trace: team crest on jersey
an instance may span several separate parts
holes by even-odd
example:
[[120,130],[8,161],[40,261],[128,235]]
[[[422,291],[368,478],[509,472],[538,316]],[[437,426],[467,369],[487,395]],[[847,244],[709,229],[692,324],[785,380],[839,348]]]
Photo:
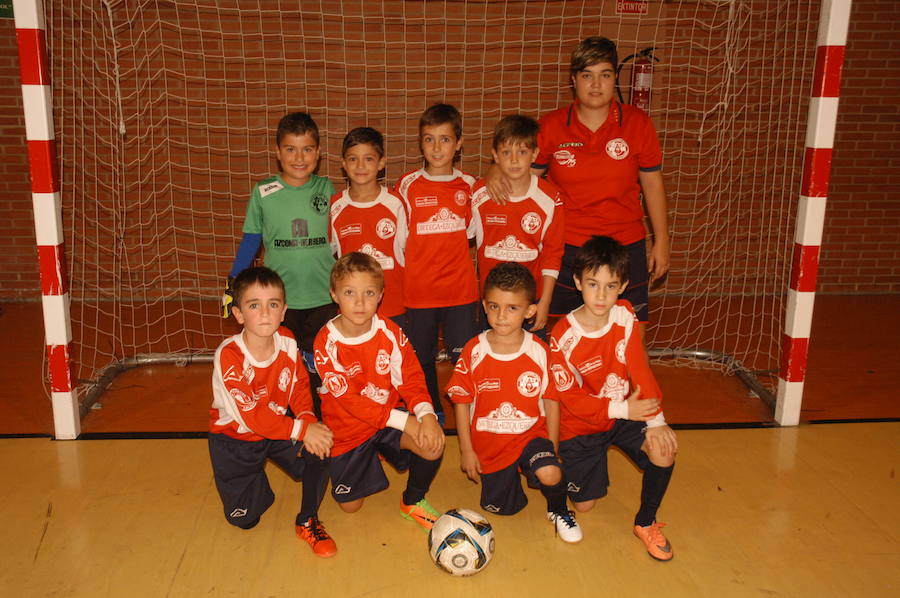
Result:
[[352,225],[347,225],[341,228],[338,233],[341,238],[353,235],[358,235],[362,234],[362,228],[360,224],[350,224]]
[[348,387],[347,379],[342,374],[334,372],[327,372],[323,381],[323,384],[335,398],[342,396],[347,391]]
[[600,356],[596,356],[581,363],[576,366],[580,373],[586,375],[600,368],[602,368],[604,363],[602,358]]
[[627,382],[612,372],[607,377],[605,383],[600,392],[600,397],[607,397],[614,401],[624,401],[627,390]]
[[622,138],[616,138],[609,141],[606,145],[606,153],[612,158],[616,160],[621,160],[625,158],[629,155],[629,147],[626,141]]
[[626,343],[625,339],[621,339],[617,344],[615,350],[615,354],[617,359],[620,363],[625,364],[626,362],[625,351],[626,347]]
[[375,230],[378,237],[382,239],[387,239],[391,238],[395,235],[396,229],[395,223],[390,218],[381,218],[376,225]]
[[522,230],[529,234],[534,234],[540,229],[542,222],[542,218],[535,212],[531,211],[522,216],[521,223]]
[[310,207],[319,214],[326,214],[329,209],[329,201],[327,197],[323,194],[317,192],[310,200]]
[[386,404],[390,394],[389,390],[382,389],[376,386],[370,381],[362,390],[360,394],[368,398],[374,402],[382,405]]
[[273,401],[268,402],[268,408],[277,415],[281,416],[285,415],[287,410],[286,407],[279,405]]
[[229,390],[229,392],[241,411],[248,411],[253,409],[256,405],[256,401],[249,397],[241,389],[233,388]]
[[507,222],[506,215],[487,215],[485,219],[485,225],[493,225],[506,226]]
[[450,233],[465,230],[466,226],[464,220],[449,209],[444,207],[426,221],[417,223],[416,229],[418,234],[422,235],[429,234],[435,234]]
[[499,378],[487,378],[480,381],[477,385],[477,392],[497,391],[501,391],[501,382]]
[[314,361],[317,366],[323,366],[328,363],[329,359],[328,356],[321,351],[317,349],[314,354]]
[[567,150],[561,149],[554,152],[553,156],[554,158],[560,166],[571,167],[569,168],[576,166],[576,158],[574,154]]
[[557,391],[564,392],[571,388],[574,382],[574,377],[569,370],[560,364],[552,364],[551,369]]
[[530,247],[526,244],[518,240],[515,235],[509,235],[495,244],[486,246],[484,252],[485,257],[506,262],[529,262],[537,259],[538,255],[537,249]]
[[284,188],[283,186],[279,181],[274,181],[263,185],[259,188],[260,196],[265,197]]
[[435,196],[426,196],[422,197],[415,197],[414,202],[416,207],[434,207],[438,205],[438,198]]
[[383,375],[387,374],[390,370],[391,366],[390,355],[384,349],[380,349],[377,354],[375,364],[376,371],[379,375]]
[[529,397],[536,396],[540,390],[541,384],[541,377],[536,373],[532,371],[525,371],[517,378],[517,389],[522,396]]
[[539,417],[532,417],[519,410],[510,402],[504,401],[495,409],[491,411],[484,417],[479,417],[476,421],[476,431],[487,432],[497,434],[519,434],[523,433],[532,427],[537,421]]
[[457,205],[462,206],[466,205],[467,199],[467,194],[463,191],[459,190],[454,194],[454,199]]
[[285,367],[279,374],[278,383],[278,387],[281,392],[285,392],[291,380],[291,372],[289,368]]

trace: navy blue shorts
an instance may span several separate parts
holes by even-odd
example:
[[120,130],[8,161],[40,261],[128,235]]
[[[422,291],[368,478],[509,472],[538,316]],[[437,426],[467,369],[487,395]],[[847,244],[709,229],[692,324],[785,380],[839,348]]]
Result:
[[533,438],[524,448],[517,461],[502,469],[492,473],[481,475],[481,507],[488,512],[504,515],[512,515],[520,511],[526,506],[528,501],[521,484],[520,472],[525,475],[530,487],[541,487],[534,472],[542,467],[550,465],[560,466],[551,441],[545,438]]
[[216,486],[223,504],[224,514],[229,523],[246,529],[256,524],[262,515],[273,503],[274,495],[264,470],[266,460],[271,459],[296,481],[301,481],[306,468],[310,466],[309,460],[314,459],[320,462],[319,458],[305,451],[298,456],[303,445],[289,440],[272,440],[246,441],[233,438],[224,434],[210,433],[207,439]]
[[601,498],[606,495],[609,482],[607,452],[611,445],[619,447],[635,464],[639,469],[644,470],[649,463],[649,457],[641,448],[645,439],[646,423],[628,420],[618,420],[610,430],[593,434],[579,436],[560,442],[559,452],[564,464],[568,495],[573,502],[581,502]]
[[383,428],[357,447],[339,456],[330,458],[329,471],[332,484],[332,496],[339,503],[349,502],[372,495],[387,488],[389,483],[379,459],[378,454],[398,470],[403,471],[409,468],[411,452],[400,448],[401,431],[393,428]]
[[[648,323],[649,313],[649,275],[646,251],[646,239],[625,246],[629,256],[629,277],[628,286],[620,298],[626,299],[631,303],[639,321]],[[574,260],[578,247],[566,244],[558,278],[550,308],[550,315],[564,316],[583,304],[582,296],[575,286],[574,277]]]

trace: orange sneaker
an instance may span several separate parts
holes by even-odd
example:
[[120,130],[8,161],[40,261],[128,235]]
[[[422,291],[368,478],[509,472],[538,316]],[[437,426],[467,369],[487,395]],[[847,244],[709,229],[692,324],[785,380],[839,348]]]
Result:
[[659,561],[667,561],[673,558],[671,547],[668,541],[661,531],[661,528],[667,524],[655,522],[653,524],[644,527],[635,525],[633,531],[635,536],[639,538],[645,545],[650,556]]
[[316,518],[311,518],[303,525],[296,525],[295,528],[297,536],[307,542],[316,555],[325,558],[331,557],[335,555],[337,551],[336,544],[326,531],[322,523]]
[[414,505],[407,505],[403,503],[402,498],[400,507],[402,517],[408,520],[415,521],[427,531],[431,531],[435,521],[442,515],[430,505],[427,500],[423,498]]

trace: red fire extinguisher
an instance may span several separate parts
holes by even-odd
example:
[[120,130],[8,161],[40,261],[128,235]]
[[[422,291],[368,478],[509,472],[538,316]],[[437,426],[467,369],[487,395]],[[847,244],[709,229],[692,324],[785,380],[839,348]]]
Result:
[[[617,88],[618,86],[618,75],[625,63],[633,59],[631,76],[630,103],[636,107],[649,112],[650,106],[654,61],[659,62],[658,58],[653,53],[654,47],[648,47],[634,54],[630,55],[621,61],[617,70]],[[622,102],[621,90],[619,90],[619,98]]]

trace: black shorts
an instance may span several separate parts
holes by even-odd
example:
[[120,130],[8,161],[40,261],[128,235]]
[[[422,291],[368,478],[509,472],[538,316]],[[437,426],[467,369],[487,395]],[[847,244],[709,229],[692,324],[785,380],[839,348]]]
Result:
[[[282,324],[293,333],[301,351],[309,355],[313,355],[313,347],[315,338],[321,328],[337,314],[337,307],[333,302],[318,307],[303,309],[287,309]],[[315,374],[315,368],[313,363],[311,371]],[[308,369],[312,362],[306,362]]]
[[378,456],[380,455],[400,472],[409,468],[411,452],[400,448],[401,431],[393,428],[383,428],[360,445],[341,455],[330,459],[329,472],[332,484],[332,496],[339,503],[350,502],[379,492],[387,488],[389,484]]
[[579,436],[560,442],[559,452],[564,464],[568,494],[573,502],[581,502],[601,498],[606,495],[609,484],[607,452],[611,444],[618,447],[643,471],[649,462],[649,457],[641,448],[645,439],[646,423],[628,420],[618,420],[609,431]]
[[534,473],[539,468],[550,465],[560,466],[551,441],[545,438],[533,438],[523,449],[517,461],[502,469],[488,474],[481,475],[481,507],[488,512],[504,515],[512,515],[520,511],[526,506],[528,501],[521,484],[520,472],[525,475],[530,487],[541,487]]
[[[620,298],[626,299],[631,303],[639,321],[648,323],[649,313],[649,275],[646,251],[646,239],[625,246],[629,257],[629,278],[628,285]],[[564,316],[583,304],[582,296],[575,286],[574,279],[574,265],[575,255],[579,247],[566,244],[557,283],[550,306],[550,314],[558,316]]]
[[274,495],[264,470],[267,459],[271,459],[296,481],[301,481],[309,458],[319,459],[305,451],[297,456],[303,445],[289,440],[274,440],[246,441],[235,439],[224,434],[210,433],[207,439],[216,486],[223,504],[224,514],[229,523],[239,527],[248,528],[256,524],[261,516],[273,503]]

